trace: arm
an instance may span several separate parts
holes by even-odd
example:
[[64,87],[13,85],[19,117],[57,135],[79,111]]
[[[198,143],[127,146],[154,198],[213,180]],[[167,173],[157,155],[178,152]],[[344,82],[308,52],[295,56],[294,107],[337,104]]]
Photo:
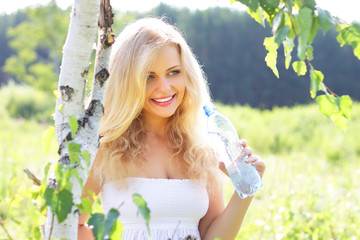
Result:
[[[209,212],[206,215],[201,221],[200,225],[206,222],[211,222],[207,229],[205,235],[203,230],[202,233],[202,239],[212,239],[219,238],[223,240],[228,240],[235,239],[239,231],[243,221],[248,208],[251,202],[253,197],[248,197],[242,200],[235,191],[226,207],[219,211],[221,208],[221,204],[215,204],[219,201],[213,200],[212,206],[209,206],[209,211],[212,212],[217,212],[220,214],[216,215],[217,214],[208,215]],[[216,195],[215,198],[219,198]]]
[[[201,220],[199,224],[199,229],[202,239],[209,239],[220,238],[223,240],[228,240],[235,239],[239,231],[253,197],[248,197],[242,200],[235,191],[226,207],[225,208],[222,189],[222,184],[219,185],[214,194],[210,196],[209,208],[207,213]],[[251,164],[256,167],[261,177],[265,170],[265,166],[264,162],[260,160],[256,155],[252,155],[252,151],[250,147],[246,147],[244,151],[248,155],[250,156],[248,160],[249,164]],[[222,170],[224,169],[224,165],[219,165]]]
[[[94,170],[96,167],[96,163],[98,160],[101,154],[100,153],[100,148],[95,159],[88,178],[85,184],[83,191],[82,198],[90,197],[89,198],[93,204],[94,200],[92,196],[88,191],[92,191],[95,195],[98,195],[100,191],[100,185],[98,179],[95,177]],[[84,224],[86,223],[89,216],[89,213],[81,213],[79,218],[78,227],[78,240],[94,240],[95,238],[92,232],[91,228]]]

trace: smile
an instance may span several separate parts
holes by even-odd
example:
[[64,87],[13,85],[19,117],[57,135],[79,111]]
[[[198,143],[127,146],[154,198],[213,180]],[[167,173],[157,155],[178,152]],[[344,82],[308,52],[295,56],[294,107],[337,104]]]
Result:
[[159,103],[165,103],[170,101],[176,96],[174,95],[166,98],[152,99],[152,101]]

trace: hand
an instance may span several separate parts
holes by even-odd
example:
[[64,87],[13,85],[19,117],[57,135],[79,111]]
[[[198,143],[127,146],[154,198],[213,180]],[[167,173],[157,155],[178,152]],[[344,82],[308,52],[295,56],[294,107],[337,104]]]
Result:
[[259,156],[253,154],[253,151],[251,147],[247,146],[247,142],[245,139],[241,139],[239,143],[243,146],[243,150],[240,154],[241,157],[243,157],[247,156],[244,161],[245,163],[249,163],[255,167],[259,174],[261,178],[262,178],[265,171],[266,165],[265,167],[265,162],[261,160]]
[[265,171],[266,165],[265,167],[265,162],[260,159],[261,158],[256,155],[252,155],[243,161],[246,163],[249,163],[255,167],[259,174],[261,178],[262,178]]
[[[262,178],[263,175],[265,171],[265,164],[258,156],[253,154],[253,151],[251,147],[249,146],[247,146],[247,142],[245,139],[241,139],[240,142],[241,146],[242,144],[243,149],[239,156],[242,157],[248,156],[247,157],[244,161],[253,165],[257,170],[261,178]],[[227,176],[228,174],[224,162],[220,162],[219,167]]]
[[79,225],[78,230],[78,240],[95,240],[95,238],[91,229],[91,228],[86,225]]

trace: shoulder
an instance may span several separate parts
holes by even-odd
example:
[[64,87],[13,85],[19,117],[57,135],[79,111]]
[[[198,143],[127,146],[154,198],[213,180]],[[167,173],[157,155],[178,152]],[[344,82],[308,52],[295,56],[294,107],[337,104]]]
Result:
[[96,190],[100,190],[103,181],[102,178],[102,174],[104,163],[106,160],[107,154],[107,150],[104,146],[100,145],[97,152],[91,167],[90,173],[87,182]]

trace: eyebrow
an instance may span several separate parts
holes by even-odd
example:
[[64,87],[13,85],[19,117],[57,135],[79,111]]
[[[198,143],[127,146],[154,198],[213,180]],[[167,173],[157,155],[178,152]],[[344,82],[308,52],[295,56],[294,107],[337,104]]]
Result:
[[[167,72],[173,69],[180,68],[181,68],[181,65],[176,65],[174,66],[173,66],[167,69],[166,72]],[[150,71],[149,74],[155,74],[155,72]]]

